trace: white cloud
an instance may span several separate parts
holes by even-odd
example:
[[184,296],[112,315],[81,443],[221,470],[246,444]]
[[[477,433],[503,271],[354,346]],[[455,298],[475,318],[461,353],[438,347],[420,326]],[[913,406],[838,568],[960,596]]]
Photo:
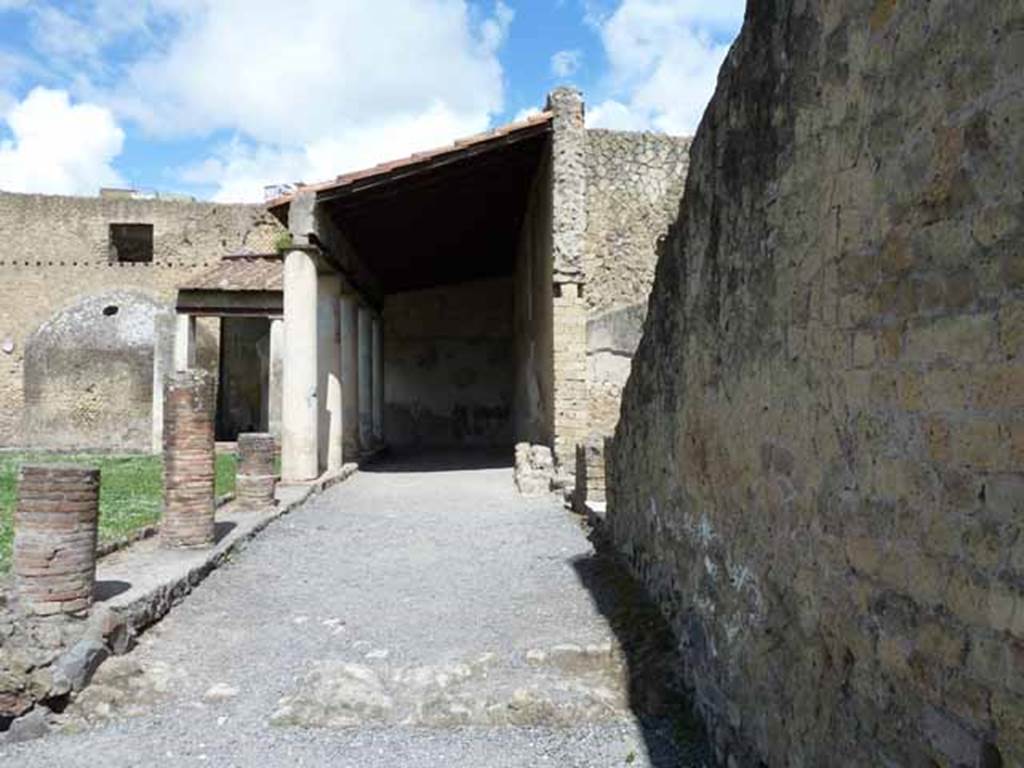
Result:
[[0,141],[0,188],[13,191],[65,194],[95,194],[100,186],[121,183],[120,178],[111,164],[123,148],[124,134],[109,110],[98,105],[85,103],[72,104],[67,91],[35,88],[20,102],[6,110],[5,119],[13,139]]
[[542,111],[539,107],[533,106],[532,106],[521,109],[515,113],[512,122],[520,122],[540,114]]
[[[498,56],[515,14],[503,0],[414,0],[210,0],[91,0],[82,3],[34,2],[24,5],[38,57],[83,100],[108,106],[120,119],[134,122],[149,137],[204,140],[211,136],[228,136],[214,155],[188,169],[189,180],[201,176],[218,188],[217,196],[259,199],[264,184],[295,179],[314,180],[483,130],[503,108],[503,72]],[[215,167],[225,174],[219,181],[209,173]]]
[[106,95],[118,114],[137,121],[149,134],[162,137],[205,136],[219,131],[234,136],[210,161],[189,169],[189,178],[195,180],[198,169],[220,168],[217,198],[259,199],[264,184],[301,179],[310,181],[442,143],[484,129],[503,106],[503,73],[497,54],[514,16],[510,7],[498,0],[488,14],[462,0],[294,0],[286,4],[275,0],[153,0],[163,13],[173,6],[176,31],[169,43],[131,64],[121,82]]
[[609,86],[610,96],[589,110],[588,125],[626,130],[650,129],[679,134],[693,133],[714,90],[718,71],[728,52],[730,42],[742,22],[745,4],[742,0],[720,0],[710,3],[700,0],[624,0],[615,12],[601,21],[600,32],[610,65]]
[[562,50],[555,53],[551,58],[551,70],[554,75],[559,78],[565,78],[570,77],[578,71],[582,62],[582,52],[578,50]]
[[453,113],[439,102],[425,111],[378,121],[372,130],[355,130],[339,135],[326,135],[301,145],[257,143],[238,137],[218,148],[213,156],[183,171],[184,180],[191,183],[216,186],[215,200],[225,202],[261,200],[264,187],[268,184],[319,181],[346,171],[367,167],[383,159],[396,159],[412,152],[446,144],[455,136],[475,133],[487,129],[487,118],[483,115],[476,123]]

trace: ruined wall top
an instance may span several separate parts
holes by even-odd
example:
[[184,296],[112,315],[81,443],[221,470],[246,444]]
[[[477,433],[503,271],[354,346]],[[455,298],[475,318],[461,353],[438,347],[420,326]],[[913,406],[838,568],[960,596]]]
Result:
[[152,224],[153,263],[186,265],[213,262],[223,255],[246,252],[265,253],[274,251],[274,239],[281,228],[273,217],[260,205],[230,204],[176,200],[109,197],[78,197],[0,192],[0,265],[65,265],[105,264],[111,261],[111,224]]
[[584,106],[581,92],[571,88],[558,88],[550,94],[546,106],[552,113],[552,171],[553,217],[552,225],[553,273],[556,282],[582,282],[584,278],[584,242],[586,223],[586,156]]
[[654,278],[658,240],[665,235],[678,213],[689,160],[690,138],[647,132],[630,132],[588,129],[585,135],[586,157],[586,203],[585,270],[587,278],[586,300],[589,312],[604,312],[616,307],[646,304]]

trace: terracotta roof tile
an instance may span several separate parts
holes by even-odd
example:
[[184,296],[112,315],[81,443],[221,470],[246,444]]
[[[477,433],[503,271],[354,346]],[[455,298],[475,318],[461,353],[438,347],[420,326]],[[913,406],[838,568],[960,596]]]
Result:
[[283,261],[279,255],[247,255],[226,257],[214,267],[197,275],[180,287],[183,290],[246,291],[283,291]]
[[513,123],[457,140],[452,144],[414,153],[406,157],[384,162],[371,167],[340,175],[331,180],[310,184],[302,184],[297,191],[266,201],[267,208],[273,208],[289,203],[298,190],[318,192],[342,187],[402,168],[428,162],[471,147],[508,136],[517,132],[533,128],[551,122],[552,112],[544,111]]

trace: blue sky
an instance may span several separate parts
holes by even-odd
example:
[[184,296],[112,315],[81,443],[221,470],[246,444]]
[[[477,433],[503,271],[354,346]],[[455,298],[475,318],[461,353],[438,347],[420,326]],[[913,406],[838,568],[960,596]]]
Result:
[[265,184],[316,180],[436,145],[516,119],[542,106],[545,94],[560,83],[584,90],[590,127],[692,133],[713,90],[717,71],[742,21],[744,0],[289,0],[78,0],[0,0],[0,189],[67,194],[94,194],[102,185],[123,185],[222,200],[261,200]]

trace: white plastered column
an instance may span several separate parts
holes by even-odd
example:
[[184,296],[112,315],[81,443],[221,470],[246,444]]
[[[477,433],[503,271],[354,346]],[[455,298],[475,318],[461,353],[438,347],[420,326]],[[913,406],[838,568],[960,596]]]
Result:
[[372,357],[373,361],[372,380],[372,432],[374,440],[378,444],[383,443],[383,417],[384,395],[382,329],[382,320],[380,315],[374,314],[372,321]]
[[285,256],[284,279],[284,358],[282,412],[282,478],[286,481],[308,481],[316,478],[319,473],[318,448],[318,287],[317,269],[314,254],[305,250],[291,250]]
[[342,395],[343,407],[343,455],[345,461],[354,461],[360,451],[359,428],[359,395],[358,382],[359,370],[358,327],[358,306],[355,297],[351,295],[342,295],[339,301],[341,314]]
[[196,353],[196,317],[189,314],[177,314],[176,319],[174,346],[174,371],[182,371],[191,369],[195,367]]
[[320,466],[327,471],[336,471],[341,468],[343,459],[343,424],[340,313],[339,297],[341,284],[339,275],[326,275],[319,278],[318,287],[318,358],[321,369],[319,379],[321,403],[320,424]]
[[270,360],[268,390],[268,430],[280,444],[281,437],[282,415],[282,381],[284,362],[284,321],[279,318],[272,318],[270,322]]
[[372,385],[373,373],[372,346],[372,314],[370,309],[366,307],[360,307],[358,313],[358,344],[359,348],[358,375],[359,434],[361,446],[365,449],[373,446],[373,389]]

